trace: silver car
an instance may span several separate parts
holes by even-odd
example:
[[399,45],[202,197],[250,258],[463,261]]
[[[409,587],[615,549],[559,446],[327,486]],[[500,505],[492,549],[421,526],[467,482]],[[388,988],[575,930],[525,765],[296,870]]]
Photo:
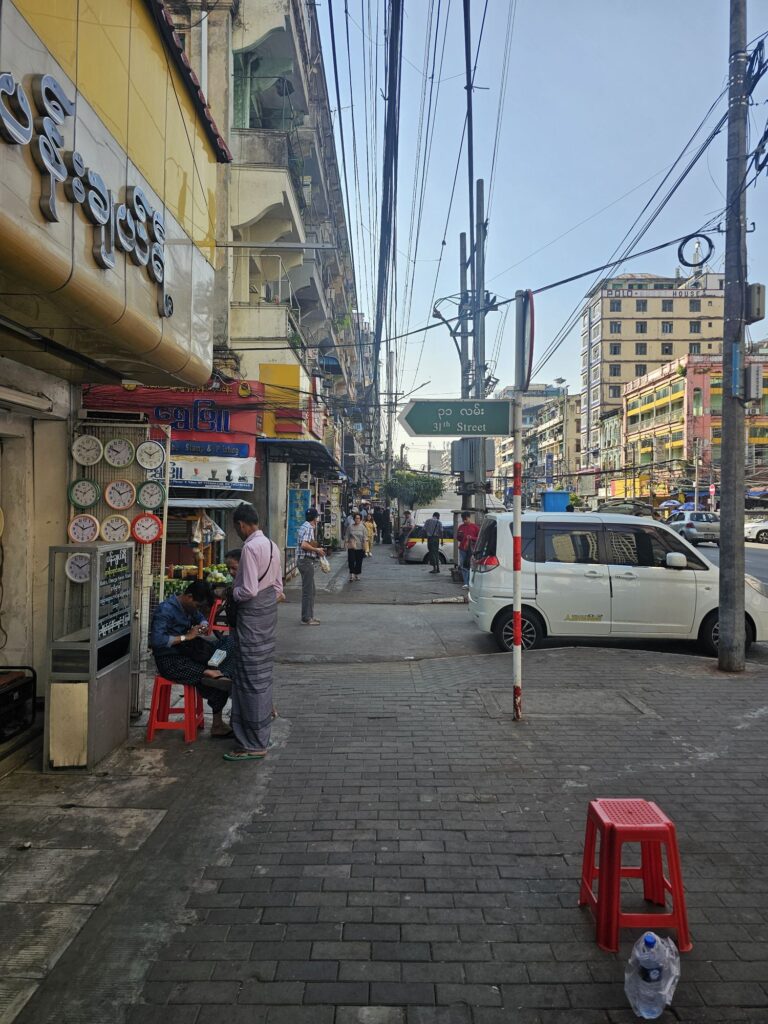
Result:
[[672,514],[666,521],[667,525],[680,534],[693,545],[706,542],[715,544],[719,546],[720,536],[720,519],[718,515],[712,512],[694,511],[679,511]]
[[745,539],[751,541],[768,544],[768,519],[745,523]]

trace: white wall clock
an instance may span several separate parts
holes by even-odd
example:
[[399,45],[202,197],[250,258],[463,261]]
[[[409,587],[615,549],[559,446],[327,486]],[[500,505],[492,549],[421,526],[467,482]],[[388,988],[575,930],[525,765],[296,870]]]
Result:
[[72,518],[68,525],[68,535],[71,540],[76,543],[91,543],[98,539],[100,527],[99,521],[95,516],[85,513],[79,513]]
[[136,462],[143,468],[147,470],[155,470],[164,464],[166,456],[164,446],[159,442],[152,440],[147,440],[140,443],[136,449]]
[[113,467],[121,468],[129,465],[134,461],[135,453],[135,449],[133,444],[128,438],[114,438],[107,442],[104,448],[104,457],[106,462]]
[[101,496],[101,488],[99,484],[94,481],[83,478],[74,481],[69,485],[68,492],[68,497],[71,504],[79,509],[86,509],[96,504],[99,500]]
[[102,521],[101,528],[101,536],[104,541],[111,543],[121,543],[126,541],[130,538],[131,532],[131,523],[125,516],[118,514],[111,514]]
[[165,499],[165,487],[157,481],[150,480],[142,483],[138,486],[136,494],[136,501],[139,506],[148,510],[153,510],[163,506]]
[[131,534],[136,542],[144,544],[151,544],[158,540],[162,535],[162,522],[157,516],[150,513],[145,513],[135,517],[131,525]]
[[123,511],[135,504],[137,494],[135,486],[131,481],[123,479],[120,479],[109,482],[105,487],[104,496],[106,502],[109,507],[118,511]]
[[91,560],[90,555],[83,553],[74,553],[69,555],[65,563],[65,574],[73,583],[85,583],[90,579],[91,569]]
[[82,434],[74,439],[71,450],[73,458],[79,465],[88,466],[94,465],[100,461],[104,453],[102,442],[98,437],[92,435]]

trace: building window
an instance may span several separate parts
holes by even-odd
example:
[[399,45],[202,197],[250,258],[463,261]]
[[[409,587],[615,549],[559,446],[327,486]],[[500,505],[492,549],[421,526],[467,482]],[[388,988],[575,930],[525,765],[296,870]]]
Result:
[[673,312],[673,299],[662,299],[662,312]]
[[648,325],[646,321],[635,321],[635,334],[646,334],[647,332]]
[[638,377],[646,375],[647,369],[646,364],[635,364],[635,375]]
[[689,321],[689,333],[696,334],[701,334],[701,321]]
[[661,326],[662,334],[673,334],[673,321],[662,321]]
[[612,356],[619,356],[621,353],[621,343],[614,343],[609,344],[609,354]]
[[689,299],[689,312],[701,312],[701,299]]
[[622,303],[620,299],[611,299],[609,305],[609,312],[620,312],[622,308]]
[[647,299],[636,299],[636,312],[647,312]]
[[608,390],[610,398],[616,399],[621,397],[621,387],[618,385],[609,385]]
[[718,285],[719,289],[723,289],[724,285],[724,279],[719,279],[719,281]]
[[694,355],[699,355],[701,351],[701,346],[699,342],[689,343],[689,354]]
[[643,342],[644,343],[635,343],[635,355],[647,355],[647,343]]
[[672,343],[668,342],[661,342],[661,355],[673,355],[673,347]]
[[622,325],[620,321],[610,321],[610,334],[621,334]]
[[610,377],[621,377],[621,364],[610,364],[609,373]]

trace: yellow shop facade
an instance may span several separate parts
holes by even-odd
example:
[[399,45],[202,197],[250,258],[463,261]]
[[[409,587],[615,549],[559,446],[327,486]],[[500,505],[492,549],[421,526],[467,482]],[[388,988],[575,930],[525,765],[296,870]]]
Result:
[[44,663],[48,546],[66,542],[72,437],[82,384],[135,382],[171,386],[204,384],[211,374],[217,170],[232,159],[165,6],[158,0],[0,0],[0,492],[2,563],[0,594],[0,665]]

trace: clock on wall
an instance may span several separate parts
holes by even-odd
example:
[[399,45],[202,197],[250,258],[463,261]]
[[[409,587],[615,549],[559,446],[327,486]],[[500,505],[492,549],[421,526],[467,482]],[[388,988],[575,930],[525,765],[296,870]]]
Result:
[[131,534],[133,538],[137,543],[146,544],[151,544],[158,540],[162,535],[162,521],[155,515],[148,512],[135,517],[131,525]]
[[73,458],[79,465],[86,466],[91,466],[97,464],[102,458],[104,451],[101,440],[96,436],[85,434],[81,434],[74,439],[71,450]]
[[127,438],[119,438],[114,438],[107,442],[104,448],[104,459],[110,465],[117,468],[122,468],[129,465],[134,461],[135,455],[135,449],[133,443]]
[[157,481],[150,480],[142,483],[138,486],[136,493],[136,503],[141,507],[148,510],[153,510],[163,506],[165,499],[165,487]]
[[68,496],[70,504],[79,509],[86,509],[96,504],[99,500],[101,496],[101,487],[94,481],[84,478],[73,481],[69,486],[68,491]]
[[65,567],[65,574],[73,583],[85,583],[90,579],[91,569],[91,560],[90,555],[83,553],[73,553],[66,558]]
[[95,516],[85,513],[79,513],[72,518],[68,525],[68,535],[71,541],[78,543],[91,543],[99,537],[100,525],[99,521]]
[[111,543],[120,543],[128,540],[131,533],[131,523],[125,516],[118,514],[111,514],[102,521],[101,528],[101,536],[104,541]]
[[118,479],[107,484],[104,491],[104,497],[106,502],[109,507],[115,510],[122,511],[131,507],[136,501],[137,492],[135,486],[131,481],[124,479]]
[[164,464],[166,456],[164,446],[157,441],[151,440],[147,440],[140,443],[136,449],[136,462],[143,468],[147,470],[156,470]]

